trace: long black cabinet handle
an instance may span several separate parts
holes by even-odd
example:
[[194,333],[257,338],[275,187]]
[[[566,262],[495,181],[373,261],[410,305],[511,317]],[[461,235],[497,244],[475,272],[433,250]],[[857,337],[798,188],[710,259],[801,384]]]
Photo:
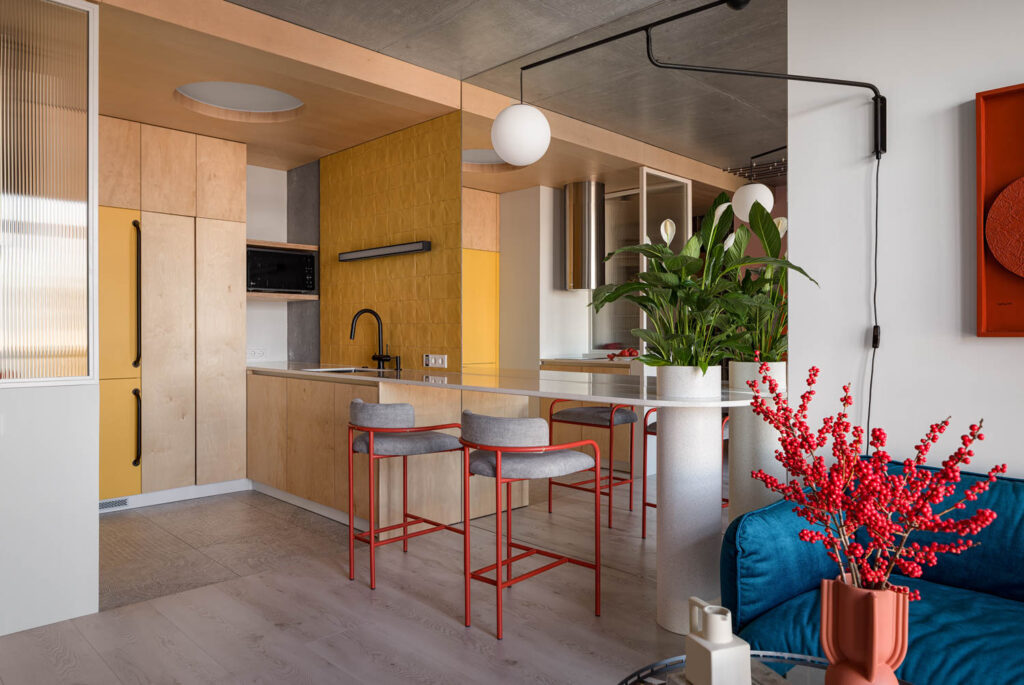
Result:
[[142,450],[142,402],[141,393],[138,388],[133,388],[132,393],[136,399],[136,451],[135,458],[132,462],[132,465],[137,467],[141,464]]
[[142,238],[140,221],[133,220],[132,225],[134,226],[136,234],[136,342],[136,356],[131,365],[136,368],[140,367],[142,352],[142,326],[141,322],[142,310],[142,291],[141,276],[142,248],[141,244]]

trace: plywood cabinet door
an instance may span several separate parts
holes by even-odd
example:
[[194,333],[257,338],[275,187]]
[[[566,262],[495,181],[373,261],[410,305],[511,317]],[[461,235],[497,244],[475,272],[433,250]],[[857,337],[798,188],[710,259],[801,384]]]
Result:
[[142,490],[149,492],[195,484],[196,389],[195,380],[195,220],[190,217],[142,212],[142,265],[140,276],[142,283],[142,378],[144,386],[142,446]]
[[138,342],[136,298],[136,251],[139,246],[133,221],[141,219],[138,210],[105,207],[99,207],[98,254],[98,324],[99,346],[99,378],[139,378],[140,368],[133,365],[138,352]]
[[98,186],[99,194],[99,205],[140,210],[141,125],[137,122],[101,116],[98,123],[99,139],[98,168],[99,172]]
[[231,221],[242,222],[246,221],[246,144],[203,136],[197,136],[196,143],[196,216]]
[[335,477],[334,451],[335,439],[334,416],[334,384],[330,382],[310,381],[287,379],[287,417],[286,490],[300,497],[329,506],[333,505]]
[[141,388],[137,378],[103,380],[99,381],[100,403],[100,419],[99,438],[100,448],[99,471],[99,500],[138,495],[141,491],[141,468],[133,464],[136,457],[139,437],[137,427],[139,401],[133,392]]
[[196,217],[196,134],[142,124],[141,129],[141,209],[147,211]]
[[246,375],[245,223],[197,218],[195,229],[196,281],[195,300],[196,322],[195,350],[196,358],[196,483],[203,484],[245,478],[246,460]]
[[287,395],[286,378],[249,374],[247,380],[247,477],[253,480],[281,490],[286,490]]

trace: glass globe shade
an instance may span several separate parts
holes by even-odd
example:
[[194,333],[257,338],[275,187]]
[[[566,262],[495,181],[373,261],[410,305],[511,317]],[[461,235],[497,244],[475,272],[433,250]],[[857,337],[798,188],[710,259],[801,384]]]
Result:
[[750,211],[755,201],[760,203],[764,209],[770,213],[774,205],[774,197],[771,190],[766,185],[758,183],[752,183],[740,187],[734,193],[732,200],[732,206],[735,216],[742,222],[749,222]]
[[491,140],[494,151],[507,163],[516,166],[530,165],[543,157],[549,145],[551,136],[549,124],[543,114],[536,108],[526,104],[518,103],[507,107],[499,113],[492,125],[491,132]]

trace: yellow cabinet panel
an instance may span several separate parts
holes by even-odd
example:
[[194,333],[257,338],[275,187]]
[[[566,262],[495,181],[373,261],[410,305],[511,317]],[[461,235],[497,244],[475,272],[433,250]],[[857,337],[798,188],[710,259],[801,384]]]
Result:
[[133,392],[141,387],[137,378],[103,380],[99,382],[100,392],[100,455],[99,500],[140,494],[141,490],[141,467],[132,464],[136,457],[138,441],[137,428],[137,400]]
[[137,352],[136,265],[136,231],[132,222],[141,218],[137,210],[99,207],[98,288],[99,375],[101,379],[124,378],[138,378],[141,370],[133,365]]
[[462,249],[462,324],[463,364],[498,364],[499,317],[499,253],[472,249]]

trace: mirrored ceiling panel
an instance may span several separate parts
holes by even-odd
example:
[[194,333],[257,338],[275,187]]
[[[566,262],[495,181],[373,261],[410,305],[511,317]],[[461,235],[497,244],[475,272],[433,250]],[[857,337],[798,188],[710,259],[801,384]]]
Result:
[[[644,34],[635,34],[524,72],[523,93],[526,102],[626,135],[721,168],[747,165],[751,157],[786,144],[787,87],[784,81],[725,75],[680,72],[656,68],[648,62]],[[654,51],[660,61],[766,71],[786,72],[786,0],[752,0],[746,8],[738,11],[722,6],[657,27],[653,32]],[[468,78],[468,82],[518,99],[522,66],[705,3],[688,1],[661,3]]]

